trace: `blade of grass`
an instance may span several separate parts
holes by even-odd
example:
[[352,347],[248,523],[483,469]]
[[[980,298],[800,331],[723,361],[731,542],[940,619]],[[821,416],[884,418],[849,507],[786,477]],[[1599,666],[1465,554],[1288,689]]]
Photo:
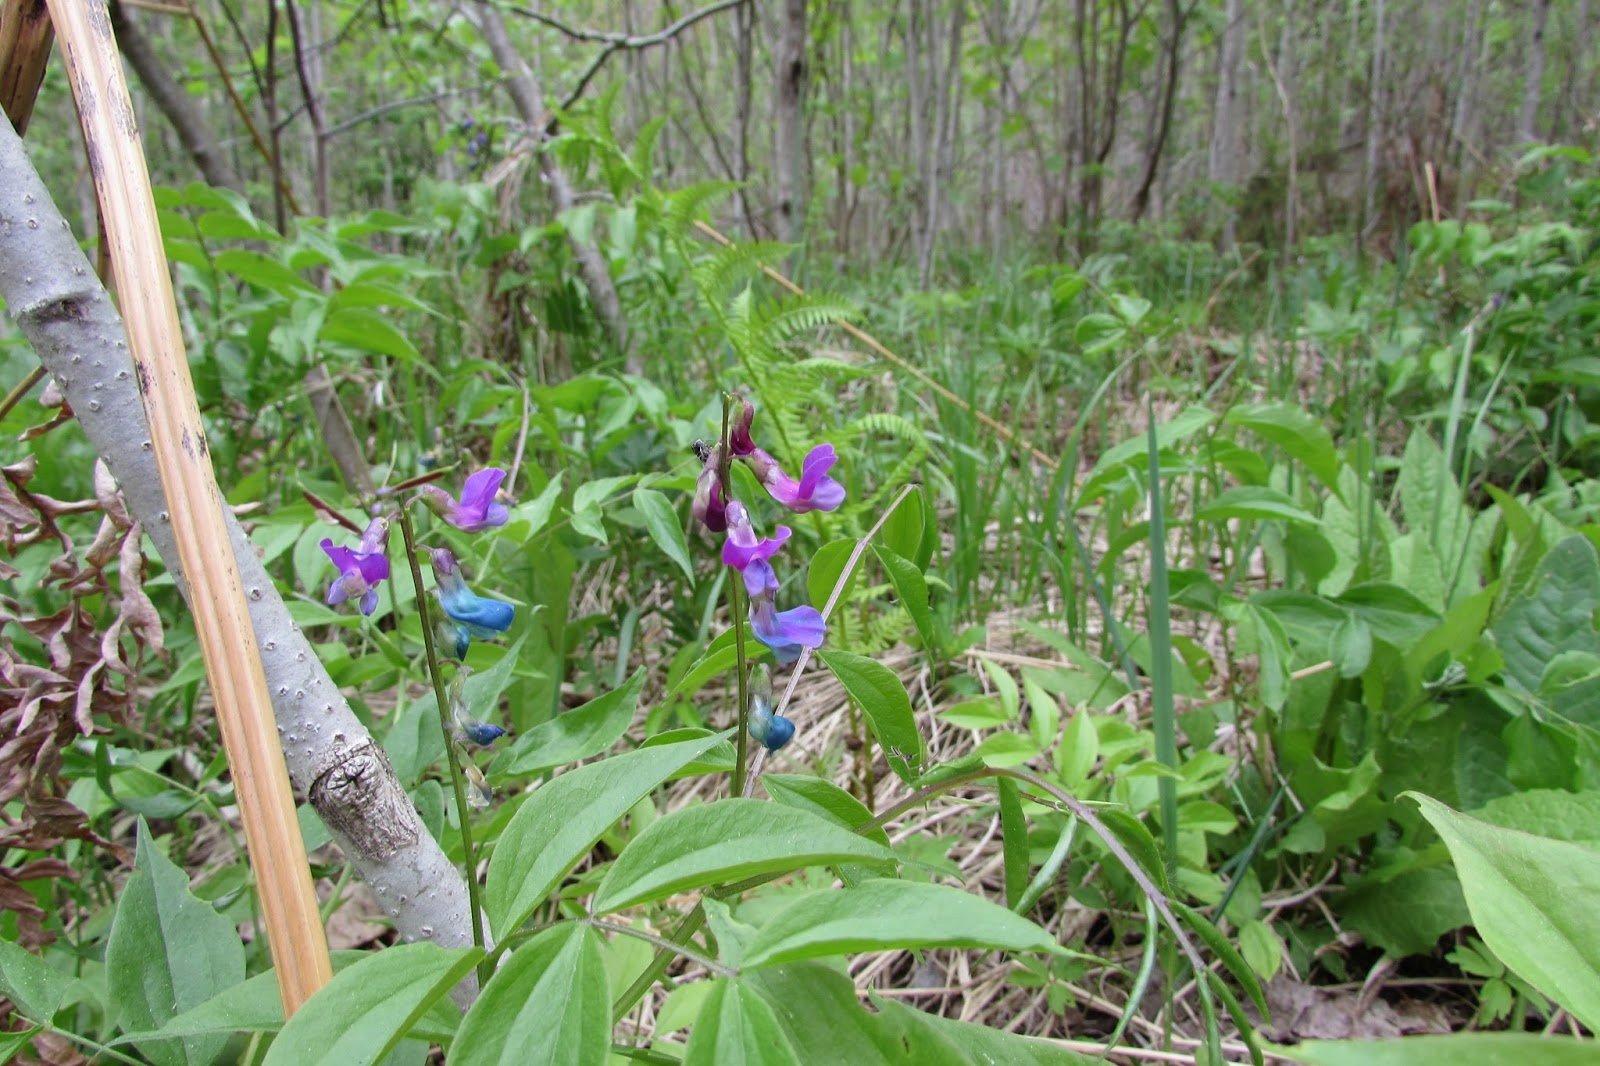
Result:
[[[1150,647],[1153,727],[1156,759],[1171,770],[1177,767],[1176,729],[1171,658],[1172,650],[1170,619],[1169,579],[1166,556],[1165,520],[1157,432],[1153,401],[1147,396],[1151,566],[1148,626]],[[1175,881],[1177,861],[1177,812],[1176,779],[1165,775],[1157,781],[1164,847],[1169,881]]]

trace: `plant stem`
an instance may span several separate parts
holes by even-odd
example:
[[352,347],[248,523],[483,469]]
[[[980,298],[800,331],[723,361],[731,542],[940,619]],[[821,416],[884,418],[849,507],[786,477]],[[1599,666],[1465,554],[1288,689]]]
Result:
[[[414,587],[416,605],[422,629],[427,667],[436,699],[451,784],[455,799],[464,852],[473,942],[477,948],[486,949],[478,881],[476,853],[470,826],[470,809],[466,801],[465,785],[454,745],[451,741],[451,726],[448,701],[436,651],[431,611],[423,585],[412,520],[407,507],[403,505],[396,510],[405,544],[406,555]],[[487,957],[478,964],[479,988],[485,985],[493,972]]]
[[[741,604],[741,580],[729,580],[728,587],[731,621],[734,628],[736,659],[737,704],[736,761],[730,785],[730,796],[741,796],[745,787],[748,752],[748,667],[744,638],[743,615]],[[722,398],[722,419],[717,473],[718,485],[725,504],[731,502],[731,485],[730,476],[732,455],[729,438],[729,426],[733,395],[725,392]]]
[[0,402],[0,418],[4,417],[49,371],[41,364],[24,377]]

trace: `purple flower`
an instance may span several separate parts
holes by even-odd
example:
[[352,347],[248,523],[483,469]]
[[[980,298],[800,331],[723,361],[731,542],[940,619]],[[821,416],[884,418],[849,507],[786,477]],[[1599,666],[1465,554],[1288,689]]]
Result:
[[752,601],[750,616],[752,631],[758,640],[771,649],[776,662],[786,665],[795,661],[803,648],[815,649],[821,646],[826,636],[826,622],[815,608],[804,606],[781,612],[775,611],[775,595],[769,594]]
[[777,661],[782,664],[794,662],[803,647],[817,648],[826,636],[826,625],[819,612],[809,606],[778,613],[775,607],[779,583],[770,561],[790,535],[790,529],[779,526],[773,538],[760,538],[754,530],[745,507],[739,501],[730,501],[727,506],[728,534],[723,547],[723,561],[740,572],[750,599],[750,619],[754,635],[772,650]]
[[360,612],[364,615],[371,615],[378,606],[377,585],[389,577],[390,567],[384,550],[389,531],[389,518],[379,515],[370,521],[355,549],[334,544],[330,538],[324,538],[319,545],[339,570],[339,575],[330,585],[326,602],[332,607],[350,599],[358,599]]
[[733,455],[743,457],[751,454],[758,450],[750,433],[754,415],[754,406],[747,401],[742,401],[742,411],[737,421],[730,426],[729,441],[730,449]]
[[[790,527],[778,526],[772,538],[761,538],[756,534],[744,505],[736,500],[726,504],[727,535],[722,551],[724,564],[739,570],[746,575],[746,584],[750,584],[749,570],[757,563],[763,564],[769,573],[772,568],[767,563],[779,550],[791,535]],[[751,595],[757,595],[759,590],[752,588]]]
[[726,502],[720,482],[719,471],[722,455],[719,445],[707,449],[703,459],[703,467],[697,481],[691,509],[693,516],[712,532],[721,532],[727,529]]
[[821,444],[812,449],[805,458],[799,480],[792,479],[768,456],[765,470],[760,472],[763,483],[772,497],[796,513],[804,513],[815,510],[832,511],[841,505],[845,497],[844,486],[827,475],[837,461],[837,454],[831,444]]
[[463,486],[459,502],[438,486],[428,485],[421,488],[420,495],[426,505],[451,525],[465,532],[474,533],[503,525],[508,521],[509,513],[504,506],[496,502],[494,498],[506,476],[506,470],[489,466],[470,475]]

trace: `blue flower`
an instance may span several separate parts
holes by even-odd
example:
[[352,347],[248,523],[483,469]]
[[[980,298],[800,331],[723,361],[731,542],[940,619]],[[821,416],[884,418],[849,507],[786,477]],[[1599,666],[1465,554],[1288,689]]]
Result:
[[749,733],[770,752],[776,752],[782,748],[794,737],[795,731],[794,723],[789,718],[773,712],[770,676],[765,666],[760,666],[757,672],[751,698],[751,707],[748,719]]
[[466,740],[479,745],[487,745],[505,735],[507,730],[491,723],[481,721],[472,716],[467,706],[465,684],[472,671],[470,667],[461,665],[453,677],[447,698],[453,726],[453,732],[458,740]]
[[446,548],[434,548],[431,553],[439,600],[447,616],[471,636],[482,638],[492,638],[506,631],[514,620],[515,608],[509,603],[473,593],[467,586],[453,552]]

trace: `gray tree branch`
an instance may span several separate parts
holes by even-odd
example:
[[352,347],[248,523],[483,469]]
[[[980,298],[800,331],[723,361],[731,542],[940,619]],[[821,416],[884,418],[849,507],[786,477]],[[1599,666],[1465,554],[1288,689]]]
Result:
[[[230,514],[226,519],[270,691],[289,774],[297,792],[308,797],[405,940],[429,940],[450,948],[471,943],[466,886],[461,874],[427,832],[380,747],[357,718],[297,626],[244,531]],[[185,598],[193,595],[179,570],[166,499],[150,444],[150,434],[120,316],[81,251],[8,121],[0,121],[0,297],[48,370],[54,375],[90,440],[117,479],[130,510],[150,536]]]

